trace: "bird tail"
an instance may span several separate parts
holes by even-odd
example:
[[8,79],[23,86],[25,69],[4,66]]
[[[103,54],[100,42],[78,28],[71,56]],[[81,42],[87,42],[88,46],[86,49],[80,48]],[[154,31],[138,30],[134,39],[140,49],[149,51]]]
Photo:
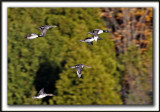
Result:
[[58,27],[56,25],[52,25],[51,27]]
[[35,99],[37,97],[33,96],[32,98]]
[[98,40],[104,40],[100,37],[98,37]]

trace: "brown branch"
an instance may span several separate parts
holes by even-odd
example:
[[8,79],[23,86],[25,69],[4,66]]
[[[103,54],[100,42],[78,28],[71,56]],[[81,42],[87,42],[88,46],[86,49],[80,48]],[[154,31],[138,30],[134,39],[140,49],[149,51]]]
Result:
[[[143,22],[146,15],[148,14],[149,10],[148,8],[147,8],[144,15],[140,17],[139,21],[137,25],[138,27],[141,23],[142,25],[142,21]],[[135,33],[134,32],[134,37],[133,38],[135,39],[138,32],[138,28],[137,26]],[[144,9],[144,8],[143,7],[143,9]]]

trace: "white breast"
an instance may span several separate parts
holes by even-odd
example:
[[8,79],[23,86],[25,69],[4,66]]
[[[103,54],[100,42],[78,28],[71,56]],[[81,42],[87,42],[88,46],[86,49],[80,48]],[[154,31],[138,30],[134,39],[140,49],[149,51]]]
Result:
[[99,30],[98,34],[104,33],[103,32],[103,30]]
[[41,95],[34,98],[41,99],[39,98],[43,98],[47,95]]
[[32,36],[26,38],[28,39],[33,39],[38,37],[38,35],[34,35]]

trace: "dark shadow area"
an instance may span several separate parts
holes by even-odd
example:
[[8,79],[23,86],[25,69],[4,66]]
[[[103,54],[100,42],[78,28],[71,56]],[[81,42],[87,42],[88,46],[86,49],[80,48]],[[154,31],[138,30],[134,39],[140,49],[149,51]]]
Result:
[[[45,62],[40,64],[39,70],[37,71],[36,76],[34,82],[35,87],[37,91],[37,95],[39,91],[43,88],[44,88],[44,92],[47,93],[51,93],[55,95],[56,95],[56,81],[60,78],[59,75],[62,72],[63,64],[66,62],[62,62],[61,64],[62,66],[58,66],[56,63],[47,61]],[[42,101],[47,103],[48,105],[49,103],[49,99],[53,97],[46,96],[48,97],[43,98],[43,100]]]

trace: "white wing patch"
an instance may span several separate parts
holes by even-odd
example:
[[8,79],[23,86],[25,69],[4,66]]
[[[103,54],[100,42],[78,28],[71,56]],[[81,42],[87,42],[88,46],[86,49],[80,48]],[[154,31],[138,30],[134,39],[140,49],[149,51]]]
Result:
[[97,43],[98,36],[95,36],[94,39]]

